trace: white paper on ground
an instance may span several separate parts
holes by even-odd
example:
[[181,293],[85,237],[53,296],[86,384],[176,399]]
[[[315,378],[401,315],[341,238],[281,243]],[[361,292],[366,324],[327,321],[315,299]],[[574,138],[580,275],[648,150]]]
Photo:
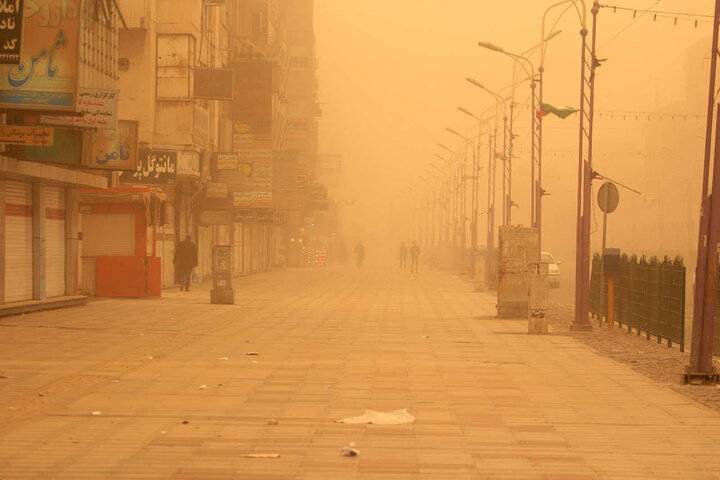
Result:
[[365,424],[388,425],[398,425],[412,423],[415,421],[415,417],[406,410],[408,409],[402,409],[388,412],[382,412],[370,410],[366,410],[361,416],[346,418],[338,421],[337,423],[354,424]]

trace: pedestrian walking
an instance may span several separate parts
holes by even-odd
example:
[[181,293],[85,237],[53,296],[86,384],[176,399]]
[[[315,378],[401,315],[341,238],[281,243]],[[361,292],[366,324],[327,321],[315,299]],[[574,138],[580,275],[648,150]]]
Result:
[[408,249],[404,241],[403,243],[402,241],[399,252],[399,258],[400,268],[403,272],[405,270],[407,265]]
[[420,250],[417,244],[417,242],[413,242],[412,246],[410,249],[410,256],[411,264],[410,268],[412,273],[417,273],[418,271],[419,258]]
[[366,253],[364,245],[360,242],[354,247],[354,252],[356,256],[356,262],[358,267],[363,267]]
[[198,264],[197,246],[192,240],[191,236],[187,234],[187,237],[176,246],[174,258],[174,263],[176,275],[180,282],[181,291],[189,291],[193,270]]

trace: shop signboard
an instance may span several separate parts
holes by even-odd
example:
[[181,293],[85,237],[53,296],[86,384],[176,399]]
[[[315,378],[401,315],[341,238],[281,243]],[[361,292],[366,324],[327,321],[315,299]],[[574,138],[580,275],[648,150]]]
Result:
[[14,145],[52,146],[54,142],[54,130],[52,127],[34,126],[9,125],[0,125],[0,143]]
[[224,183],[216,183],[212,182],[207,184],[206,191],[206,198],[220,198],[224,199],[228,197],[228,185]]
[[146,149],[144,148],[139,150],[139,156],[136,170],[131,172],[126,171],[121,173],[120,180],[126,183],[153,184],[175,184],[177,173],[177,151],[156,150]]
[[236,208],[267,208],[272,207],[272,191],[242,191],[233,193],[233,206]]
[[87,154],[84,158],[83,165],[89,168],[119,171],[135,171],[138,163],[138,121],[120,120],[116,129],[110,130],[97,130],[90,133],[92,140],[91,144],[87,149]]
[[0,3],[0,64],[17,65],[20,61],[23,28],[24,0],[5,0]]
[[0,108],[64,112],[75,112],[77,104],[78,70],[81,4],[81,0],[34,0],[24,8],[23,35],[18,65],[0,65]]
[[236,153],[228,152],[220,152],[216,154],[216,166],[217,170],[237,170],[238,166],[238,157]]
[[7,150],[7,156],[21,160],[45,163],[51,163],[65,165],[80,166],[83,158],[83,146],[85,142],[89,143],[88,136],[88,132],[68,127],[30,127],[33,128],[48,128],[53,130],[52,143],[48,145],[32,145],[28,144],[20,145],[8,145]]
[[114,90],[82,88],[78,90],[77,103],[77,110],[79,115],[72,116],[44,115],[40,117],[41,124],[56,125],[73,126],[81,128],[116,129],[118,122],[118,92]]

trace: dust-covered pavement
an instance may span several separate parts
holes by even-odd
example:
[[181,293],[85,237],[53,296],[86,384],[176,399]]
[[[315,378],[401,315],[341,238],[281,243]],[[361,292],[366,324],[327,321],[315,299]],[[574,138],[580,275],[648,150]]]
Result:
[[[524,320],[494,320],[494,296],[474,293],[467,283],[440,273],[422,273],[416,277],[383,271],[332,268],[269,273],[237,281],[237,306],[210,306],[208,290],[169,294],[163,300],[99,300],[84,308],[0,319],[0,478],[98,479],[103,478],[241,479],[561,479],[720,478],[720,414],[567,335],[528,336]],[[413,423],[387,426],[338,424],[336,420],[362,414],[365,409],[384,411],[407,409],[416,419]],[[339,453],[353,442],[360,456],[346,458]]]

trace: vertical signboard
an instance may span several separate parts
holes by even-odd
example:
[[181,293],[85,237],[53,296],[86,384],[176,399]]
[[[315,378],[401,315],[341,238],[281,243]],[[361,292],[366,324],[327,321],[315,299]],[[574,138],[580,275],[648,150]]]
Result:
[[20,59],[23,25],[24,0],[7,0],[0,2],[0,64],[12,65],[16,65],[20,63]]
[[81,0],[33,0],[31,9],[29,5],[24,10],[23,28],[24,32],[18,65],[0,65],[0,108],[15,109],[74,112],[76,105],[77,80]]

